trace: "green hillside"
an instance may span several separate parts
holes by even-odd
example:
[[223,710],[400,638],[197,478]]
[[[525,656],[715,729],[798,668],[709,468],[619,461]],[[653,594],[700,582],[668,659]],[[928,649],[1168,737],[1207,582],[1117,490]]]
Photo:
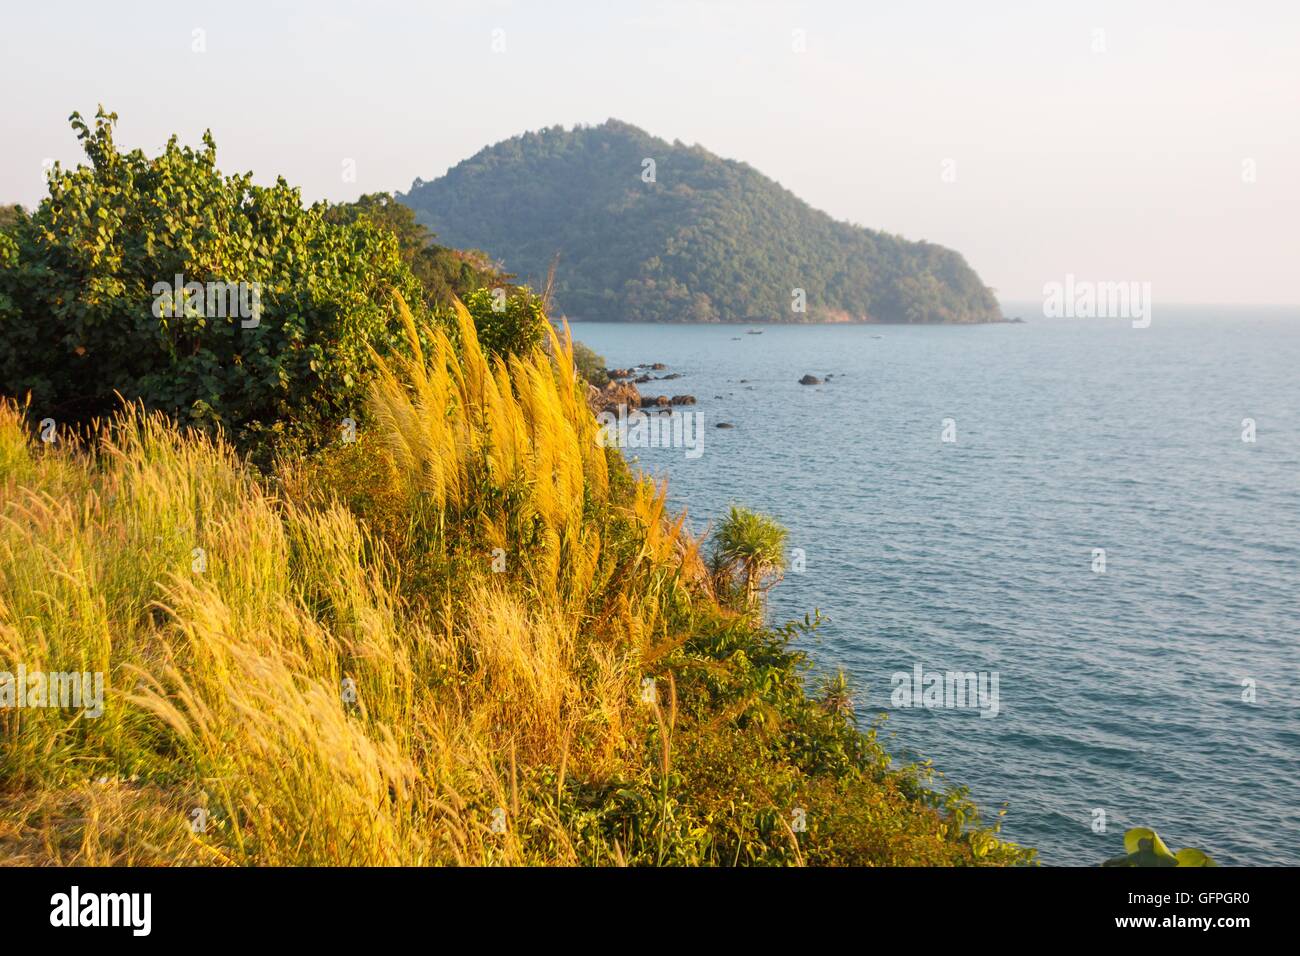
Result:
[[[485,249],[524,279],[541,279],[559,255],[554,295],[557,308],[580,320],[982,322],[1001,318],[993,295],[956,251],[834,221],[746,164],[721,158],[700,147],[666,142],[628,124],[611,119],[598,127],[547,128],[489,146],[433,182],[417,181],[400,200],[415,209],[418,219],[451,246]],[[795,311],[795,289],[805,290],[806,311]],[[646,159],[655,161],[650,182]]]

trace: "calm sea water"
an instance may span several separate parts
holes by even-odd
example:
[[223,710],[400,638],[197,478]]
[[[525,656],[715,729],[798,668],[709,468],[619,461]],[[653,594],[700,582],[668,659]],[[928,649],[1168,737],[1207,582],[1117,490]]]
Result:
[[[1300,668],[1296,659],[1300,615],[1300,310],[1164,309],[1145,330],[1124,321],[1030,319],[1029,324],[973,327],[765,326],[758,336],[742,327],[583,323],[574,332],[616,366],[663,361],[684,377],[642,391],[696,394],[706,427],[702,457],[660,448],[636,452],[643,470],[670,477],[670,496],[700,530],[736,501],[773,514],[790,529],[789,546],[806,552],[806,572],[788,575],[771,595],[771,617],[789,619],[819,607],[831,620],[806,647],[821,668],[844,667],[855,681],[860,718],[889,713],[884,736],[900,760],[923,755],[990,813],[1007,802],[1006,836],[1037,847],[1046,864],[1093,864],[1120,851],[1125,827],[1152,825],[1172,847],[1197,846],[1230,864],[1300,864]],[[973,709],[891,708],[892,674],[931,670],[998,672],[1000,713],[988,720]],[[823,387],[796,384],[803,373],[834,377]],[[1108,833],[1093,833],[1095,810],[1106,811]],[[1256,442],[1241,440],[1246,417],[1256,422]],[[956,442],[942,442],[943,419],[953,419]],[[1105,549],[1106,573],[1093,571],[1096,548]],[[1255,702],[1242,699],[1253,681]]]

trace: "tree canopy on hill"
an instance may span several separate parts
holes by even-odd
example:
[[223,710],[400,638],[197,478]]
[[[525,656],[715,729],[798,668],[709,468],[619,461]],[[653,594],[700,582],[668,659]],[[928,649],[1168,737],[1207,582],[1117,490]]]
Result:
[[[1000,318],[995,298],[958,252],[837,222],[744,163],[722,159],[700,147],[668,142],[612,119],[597,127],[547,128],[491,145],[431,183],[416,180],[410,192],[397,197],[415,210],[417,219],[454,246],[488,249],[523,276],[542,277],[558,252],[560,258],[553,294],[556,306],[578,319],[680,321],[792,321],[981,322]],[[795,311],[795,289],[805,292],[806,311]]]

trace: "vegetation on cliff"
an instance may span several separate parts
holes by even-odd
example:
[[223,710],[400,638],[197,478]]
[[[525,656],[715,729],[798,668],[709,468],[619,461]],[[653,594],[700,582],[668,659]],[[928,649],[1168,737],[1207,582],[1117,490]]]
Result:
[[[79,128],[93,164],[53,176],[48,200],[0,234],[0,332],[17,340],[1,366],[0,486],[0,862],[74,864],[1016,864],[1034,859],[983,823],[961,789],[936,788],[927,766],[895,767],[872,731],[858,728],[843,679],[810,691],[797,638],[817,622],[769,627],[760,597],[784,563],[784,535],[773,521],[739,509],[708,547],[666,509],[666,488],[630,471],[616,449],[603,447],[569,338],[555,334],[522,290],[508,324],[482,295],[443,307],[379,216],[305,207],[283,181],[265,191],[216,172],[213,149],[120,154],[111,145],[111,115]],[[194,309],[154,314],[148,291],[175,268],[207,281],[263,280],[268,288],[259,325]],[[101,675],[100,707],[54,698],[44,675]],[[85,394],[96,411],[116,389],[116,410],[94,423],[74,400]],[[264,443],[271,432],[302,439]]]
[[304,208],[299,191],[281,179],[268,188],[254,185],[251,174],[224,175],[216,168],[216,145],[208,134],[201,150],[180,146],[174,136],[157,157],[117,149],[112,138],[116,116],[100,110],[92,127],[73,113],[72,122],[89,162],[72,170],[56,166],[49,178],[49,195],[0,236],[0,388],[13,397],[31,395],[34,412],[67,425],[112,412],[119,395],[192,422],[223,429],[242,447],[275,439],[302,441],[333,430],[341,419],[355,415],[363,402],[371,347],[386,351],[401,341],[388,300],[399,291],[425,315],[424,291],[400,255],[395,235],[364,217],[345,223],[332,221],[323,203]]
[[410,359],[382,360],[370,389],[371,423],[354,437],[261,477],[223,444],[131,407],[114,419],[90,448],[38,441],[12,403],[0,415],[0,650],[29,671],[97,671],[107,675],[102,717],[53,708],[0,710],[0,857],[24,863],[371,864],[962,864],[1023,862],[1032,856],[984,827],[960,791],[931,792],[924,768],[894,768],[872,732],[861,733],[836,700],[807,693],[795,625],[771,631],[746,603],[729,603],[679,518],[665,513],[665,489],[629,473],[615,451],[601,447],[566,341],[505,361],[481,350],[469,315],[461,313],[458,344],[436,329],[426,355],[409,319]]
[[363,196],[355,203],[303,205],[300,193],[280,178],[273,187],[255,186],[251,174],[225,176],[216,167],[216,143],[206,134],[202,151],[183,147],[173,138],[158,157],[118,150],[112,138],[116,116],[100,109],[92,128],[76,113],[70,119],[89,161],[74,169],[53,168],[48,195],[29,216],[14,206],[0,211],[0,393],[31,400],[33,413],[71,428],[119,408],[119,396],[211,429],[221,428],[239,450],[254,450],[264,463],[275,449],[315,447],[347,420],[361,416],[372,366],[369,349],[387,353],[404,341],[390,304],[393,292],[404,296],[420,319],[454,330],[453,304],[459,296],[469,303],[480,333],[493,348],[524,350],[540,341],[544,319],[540,297],[518,286],[483,254],[440,247],[407,209],[382,193]]

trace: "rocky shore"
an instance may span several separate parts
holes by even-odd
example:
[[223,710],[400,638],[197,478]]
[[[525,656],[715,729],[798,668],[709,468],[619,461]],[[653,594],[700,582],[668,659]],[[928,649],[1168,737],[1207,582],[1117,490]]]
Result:
[[[607,411],[617,412],[620,407],[628,409],[669,410],[675,406],[687,406],[697,404],[695,395],[642,394],[638,386],[681,378],[683,374],[674,372],[664,375],[652,375],[652,371],[664,371],[668,367],[663,363],[657,362],[625,368],[605,369],[610,381],[602,388],[588,385],[588,402],[596,413]],[[802,386],[830,384],[834,376],[830,374],[820,377],[807,373],[797,381]],[[749,380],[741,379],[740,383],[744,385]]]
[[595,412],[616,411],[621,407],[629,409],[670,409],[674,406],[695,405],[696,397],[688,394],[666,395],[643,395],[637,386],[659,381],[675,380],[682,377],[680,372],[663,375],[652,375],[653,371],[664,371],[668,367],[663,363],[657,362],[628,368],[606,369],[610,381],[602,388],[588,385],[588,401]]

